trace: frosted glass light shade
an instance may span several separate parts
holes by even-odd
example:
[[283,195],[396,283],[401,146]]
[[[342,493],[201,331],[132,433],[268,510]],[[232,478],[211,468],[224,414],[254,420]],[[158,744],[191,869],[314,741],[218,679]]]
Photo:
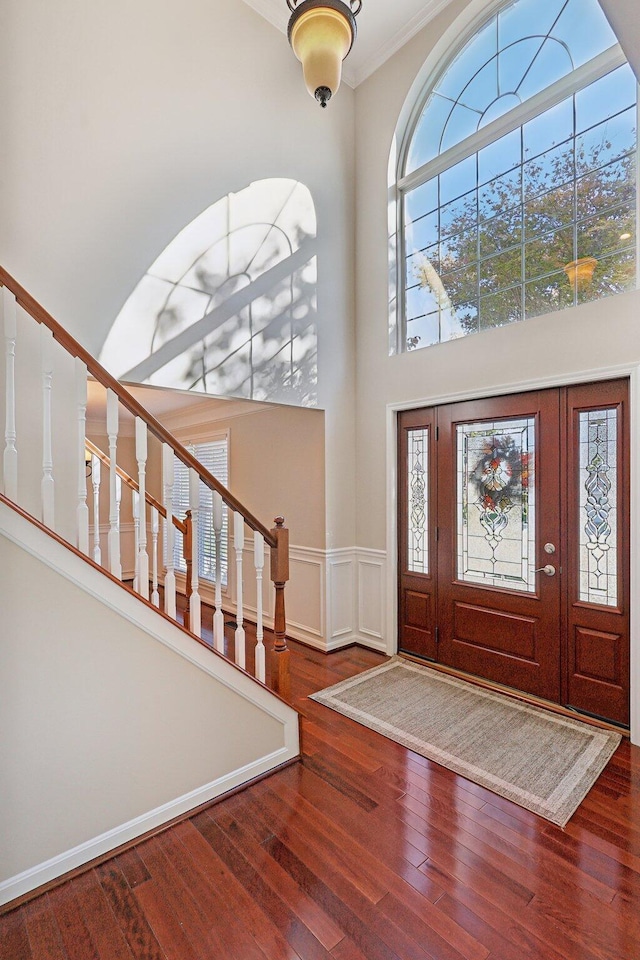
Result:
[[342,61],[350,51],[356,32],[354,13],[340,0],[304,0],[295,10],[290,20],[288,33],[293,52],[302,63],[305,83],[308,91],[324,107],[340,86]]

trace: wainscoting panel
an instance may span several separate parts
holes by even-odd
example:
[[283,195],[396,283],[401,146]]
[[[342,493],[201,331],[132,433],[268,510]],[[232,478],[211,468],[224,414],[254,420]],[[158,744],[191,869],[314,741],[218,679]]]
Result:
[[[290,578],[285,590],[285,606],[287,622],[287,631],[290,636],[318,649],[324,649],[325,626],[324,607],[325,583],[325,551],[319,549],[290,545]],[[245,613],[248,619],[255,621],[257,610],[253,542],[245,546],[243,587]],[[270,577],[270,552],[268,547],[265,551],[265,565],[263,573],[263,613],[265,626],[271,628],[273,624],[274,589]],[[231,582],[230,603],[235,604],[235,582]]]
[[386,551],[360,548],[357,552],[358,576],[357,590],[358,600],[358,617],[357,630],[360,643],[382,652],[387,652],[387,642],[384,635],[386,619]]
[[[327,652],[357,643],[381,652],[387,652],[385,629],[387,604],[386,593],[386,552],[377,550],[352,548],[328,550],[290,545],[290,578],[285,591],[285,600],[288,635],[316,649]],[[243,581],[244,617],[255,623],[257,608],[253,542],[246,540],[243,555]],[[274,591],[270,578],[270,554],[266,548],[263,575],[263,615],[265,628],[273,628]],[[229,555],[229,582],[223,590],[223,608],[227,617],[235,616],[236,589],[235,584],[236,569],[234,552],[231,547]],[[199,587],[200,596],[207,604],[214,604],[214,586],[201,580]],[[183,575],[177,574],[179,589],[183,588]]]
[[326,605],[328,627],[325,646],[327,652],[356,642],[354,633],[355,593],[355,551],[352,547],[326,551],[327,587]]

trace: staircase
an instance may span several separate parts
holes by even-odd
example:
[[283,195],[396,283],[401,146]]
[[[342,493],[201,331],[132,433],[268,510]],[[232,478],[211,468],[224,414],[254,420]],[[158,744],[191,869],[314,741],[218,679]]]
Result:
[[[6,659],[0,695],[5,777],[11,778],[0,802],[0,848],[9,850],[5,866],[0,868],[0,903],[10,901],[195,807],[296,757],[299,753],[297,714],[284,702],[290,693],[284,593],[289,574],[287,530],[280,516],[271,530],[255,517],[1,267],[2,344],[0,416],[4,429],[0,503],[0,593],[4,624],[0,652]],[[204,521],[203,488],[212,491],[211,536],[204,544],[208,569],[215,570],[213,614],[201,601],[198,524]],[[275,591],[271,692],[265,688],[266,659],[262,616],[265,562]],[[105,450],[86,436],[88,378],[103,392]],[[225,511],[235,558],[235,605],[223,611],[222,538]],[[123,582],[123,552],[129,550],[120,519],[124,490],[131,499],[133,527],[133,585]],[[189,509],[184,517],[172,514],[175,458],[189,470]],[[248,554],[252,559],[251,579],[255,582],[255,631],[246,631],[243,598]],[[133,429],[136,471],[125,470],[118,464],[124,424]],[[186,572],[184,583],[174,568],[174,532],[182,534]],[[225,616],[234,620],[234,663],[225,658]],[[98,700],[109,690],[95,716],[85,699],[88,688]],[[101,535],[100,498],[108,503],[107,531]],[[48,814],[37,825],[32,792]],[[87,754],[88,741],[100,744],[100,761]],[[123,736],[123,716],[130,715],[128,732]],[[65,779],[70,795],[60,791]],[[33,703],[31,690],[41,690]]]

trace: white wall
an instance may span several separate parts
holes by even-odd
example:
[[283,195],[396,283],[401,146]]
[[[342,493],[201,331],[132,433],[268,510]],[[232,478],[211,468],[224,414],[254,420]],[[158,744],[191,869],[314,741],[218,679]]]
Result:
[[[436,62],[459,37],[469,20],[487,6],[483,0],[456,0],[356,90],[357,229],[356,254],[357,349],[357,541],[360,546],[387,551],[390,571],[386,590],[390,612],[385,633],[392,649],[396,628],[393,612],[395,602],[394,543],[389,516],[395,512],[392,481],[395,439],[391,430],[387,436],[390,406],[415,405],[463,395],[497,394],[529,382],[579,380],[608,368],[640,363],[640,292],[636,291],[447,343],[394,356],[388,355],[388,164],[398,121],[413,86],[412,98]],[[640,700],[640,635],[636,627],[640,597],[636,569],[632,593],[632,650],[635,702]],[[636,738],[640,738],[640,709],[635,705]]]
[[177,232],[214,201],[258,179],[287,176],[308,186],[318,213],[318,311],[319,405],[327,410],[326,486],[328,539],[334,547],[354,543],[353,150],[353,92],[346,86],[324,112],[304,90],[300,68],[283,35],[240,0],[138,0],[115,0],[106,7],[77,0],[35,1],[5,0],[0,38],[0,81],[4,94],[0,102],[0,262],[92,352],[97,355],[115,316],[142,275]]
[[[0,503],[0,566],[2,574],[2,643],[0,647],[0,851],[0,904],[13,898],[297,755],[297,713],[221,658],[208,650]],[[24,584],[38,586],[25,599]]]

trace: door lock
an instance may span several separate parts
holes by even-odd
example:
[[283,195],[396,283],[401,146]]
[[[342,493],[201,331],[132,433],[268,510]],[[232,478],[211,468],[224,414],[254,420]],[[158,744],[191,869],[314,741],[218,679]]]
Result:
[[540,568],[535,569],[533,572],[535,573],[539,572],[543,572],[546,576],[551,577],[555,576],[556,572],[556,568],[552,564],[548,564]]

